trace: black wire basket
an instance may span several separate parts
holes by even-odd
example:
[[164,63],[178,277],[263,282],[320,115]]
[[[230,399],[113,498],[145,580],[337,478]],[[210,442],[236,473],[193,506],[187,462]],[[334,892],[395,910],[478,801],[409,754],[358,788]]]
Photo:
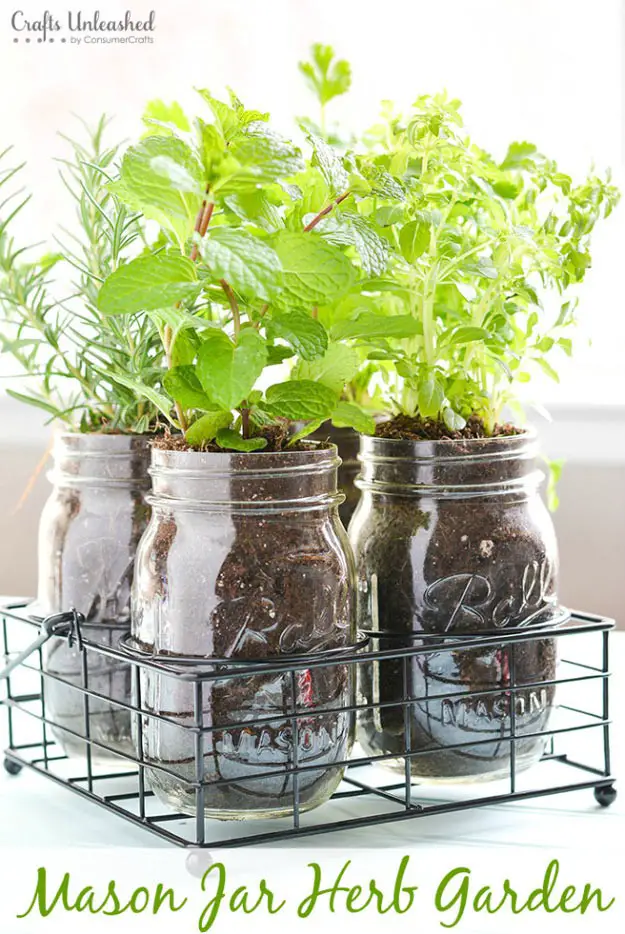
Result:
[[[586,613],[573,613],[565,620],[544,626],[441,637],[420,632],[394,640],[390,633],[362,632],[356,644],[338,651],[256,660],[155,658],[122,635],[116,648],[90,642],[88,625],[76,610],[41,620],[24,600],[0,608],[4,662],[0,656],[0,683],[6,685],[1,701],[8,719],[8,744],[3,765],[14,776],[25,767],[171,843],[188,847],[244,846],[383,824],[572,791],[592,790],[599,805],[606,807],[617,797],[610,763],[609,668],[609,637],[614,621]],[[505,778],[488,784],[431,785],[414,778],[414,761],[433,750],[413,745],[409,714],[416,704],[434,700],[411,694],[409,666],[434,653],[473,651],[477,649],[503,651],[511,659],[505,685],[464,691],[463,700],[504,693],[509,700],[509,715],[504,719],[498,745],[505,745]],[[214,787],[229,781],[206,772],[206,746],[225,725],[205,720],[206,694],[221,683],[273,675],[292,681],[290,708],[283,712],[291,725],[290,759],[278,767],[288,779],[292,797],[291,814],[275,820],[227,821],[206,819],[205,804]],[[356,746],[350,755],[333,759],[332,766],[344,774],[330,801],[309,811],[303,807],[301,789],[317,766],[299,760],[300,740],[306,722],[317,713],[301,704],[296,686],[312,670],[344,666],[355,685],[361,667],[391,663],[400,674],[400,699],[392,702],[404,712],[405,727],[399,752],[364,755]],[[182,774],[175,768],[146,760],[143,732],[155,720],[172,727],[172,719],[142,698],[142,685],[149,674],[187,684],[194,708],[184,723],[176,720],[175,729],[183,731],[193,752]],[[50,638],[68,639],[81,654],[81,684],[72,686],[81,697],[82,721],[72,736],[84,746],[84,757],[68,758],[55,736],[73,731],[55,721],[46,706],[46,684],[60,678],[45,671],[44,646]],[[556,676],[517,684],[515,658],[526,642],[555,639],[560,659]],[[135,751],[120,752],[90,735],[93,706],[105,702],[131,719]],[[535,731],[519,731],[515,713],[517,696],[526,691],[557,690],[557,713]],[[98,656],[128,666],[132,688],[130,701],[114,700],[95,690],[89,679]],[[181,781],[192,790],[193,814],[163,808],[150,786],[151,777],[160,773]],[[517,767],[517,750],[531,738],[544,744],[539,763],[524,772]],[[319,715],[346,714],[353,719],[385,704],[369,702],[354,693],[352,703],[332,711],[325,706]],[[452,748],[476,747],[493,741],[472,736]],[[452,690],[436,694],[436,701],[458,700]],[[254,776],[257,781],[276,773],[269,767]],[[102,751],[111,757],[105,769],[98,761]],[[402,764],[401,774],[393,774],[384,766]],[[250,728],[248,720],[227,728]],[[584,733],[592,742],[579,742]],[[262,726],[262,716],[253,725]]]

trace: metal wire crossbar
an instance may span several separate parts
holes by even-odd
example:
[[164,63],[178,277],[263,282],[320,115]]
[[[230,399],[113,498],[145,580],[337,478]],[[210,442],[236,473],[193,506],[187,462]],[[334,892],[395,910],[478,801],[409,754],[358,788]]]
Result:
[[[0,705],[6,708],[8,736],[4,768],[16,775],[25,767],[174,844],[197,847],[239,846],[382,824],[583,789],[593,790],[598,803],[607,807],[616,796],[610,762],[609,641],[612,620],[585,613],[573,613],[566,623],[456,635],[416,632],[399,638],[389,633],[362,632],[355,644],[339,650],[252,660],[156,656],[121,632],[106,646],[95,640],[103,628],[92,629],[76,611],[41,620],[24,601],[0,607]],[[304,752],[317,723],[334,724],[343,718],[395,725],[393,744],[370,755],[339,742],[322,763]],[[235,792],[241,798],[279,775],[290,805],[277,820],[215,821],[212,801]],[[500,780],[484,785],[430,786],[422,776],[429,757],[442,754],[474,763],[497,758]],[[495,683],[459,683],[446,677],[419,681],[414,672],[477,653],[505,660],[505,675]],[[219,719],[216,696],[235,697],[273,677],[286,685],[284,708],[266,713],[232,702],[225,721]],[[244,763],[243,740],[275,735],[276,721],[289,724],[289,738],[279,762],[269,756]],[[339,701],[317,705],[303,689],[319,673],[329,677],[340,668],[353,688]],[[519,656],[548,639],[559,648],[558,668],[519,675]],[[343,779],[329,802],[308,811],[305,790],[329,769]],[[72,676],[46,663],[46,645],[64,640],[76,667]],[[159,757],[148,737],[155,728],[171,741],[179,754]],[[373,682],[389,670],[393,691],[355,691],[356,681]],[[181,709],[157,709],[154,698],[168,682]],[[127,684],[127,691],[109,690],[100,672],[112,670]],[[159,787],[180,791],[180,808],[163,807]],[[100,727],[102,723],[128,723],[125,743]],[[58,698],[71,692],[71,716],[58,717]],[[524,758],[529,747],[539,748],[539,764],[526,771]],[[414,730],[415,712],[425,723],[429,742]],[[554,698],[547,715],[535,698]],[[527,699],[538,706],[536,716],[525,717]],[[230,756],[215,751],[231,742]],[[459,704],[466,720],[453,720]],[[482,726],[483,710],[488,711],[486,736]],[[595,739],[590,747],[580,737]]]

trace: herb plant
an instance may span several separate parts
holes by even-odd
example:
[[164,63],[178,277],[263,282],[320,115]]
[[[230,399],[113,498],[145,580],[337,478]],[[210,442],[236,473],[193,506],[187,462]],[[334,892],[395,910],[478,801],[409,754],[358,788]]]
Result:
[[[0,205],[0,211],[6,215],[0,223],[0,305],[3,319],[0,341],[1,351],[13,358],[24,386],[23,390],[6,389],[10,396],[35,406],[74,429],[85,431],[105,430],[143,433],[155,429],[159,412],[150,395],[160,378],[161,350],[157,332],[150,319],[114,319],[101,314],[96,305],[101,282],[129,256],[144,246],[140,216],[129,210],[107,187],[119,149],[103,143],[107,121],[103,116],[93,131],[86,128],[86,144],[66,138],[71,156],[61,162],[61,178],[76,208],[77,223],[73,229],[60,230],[55,252],[31,259],[37,248],[19,246],[11,234],[11,225],[30,199],[14,189]],[[7,191],[18,177],[23,165],[0,172],[0,187]],[[136,376],[149,390],[139,398],[133,388]]]
[[[147,316],[158,323],[167,362],[161,412],[194,448],[214,442],[225,449],[251,451],[284,441],[290,422],[304,421],[307,425],[291,439],[292,444],[327,419],[365,431],[373,430],[373,420],[358,406],[340,397],[361,363],[355,349],[333,338],[322,322],[322,310],[347,296],[358,294],[362,278],[377,277],[385,266],[387,244],[357,211],[339,210],[348,199],[356,203],[360,188],[369,186],[354,168],[351,173],[323,139],[310,135],[311,157],[306,161],[297,145],[270,130],[267,114],[247,110],[232,92],[229,104],[199,91],[213,119],[189,120],[178,105],[151,102],[145,116],[150,135],[128,149],[121,164],[119,176],[110,187],[116,196],[161,225],[162,235],[157,249],[120,267],[107,279],[99,293],[98,306],[105,314]],[[291,378],[271,384],[270,367],[291,358]],[[263,392],[256,385],[261,376],[267,387]]]
[[[371,184],[371,194],[360,202],[359,210],[379,233],[381,228],[393,254],[385,279],[365,287],[356,302],[350,300],[334,308],[331,325],[336,336],[358,338],[372,348],[368,358],[390,362],[399,378],[392,410],[424,419],[443,419],[450,430],[461,430],[470,416],[479,415],[490,434],[506,404],[516,404],[514,385],[527,382],[538,368],[557,381],[557,372],[550,360],[556,350],[570,355],[577,300],[575,292],[590,265],[589,240],[596,222],[609,215],[619,198],[615,186],[594,174],[577,184],[530,143],[512,143],[501,163],[471,141],[463,126],[458,101],[441,95],[419,97],[406,119],[387,106],[383,121],[366,135],[370,147],[355,159],[359,171]],[[385,329],[378,329],[376,319],[382,309],[393,314]]]

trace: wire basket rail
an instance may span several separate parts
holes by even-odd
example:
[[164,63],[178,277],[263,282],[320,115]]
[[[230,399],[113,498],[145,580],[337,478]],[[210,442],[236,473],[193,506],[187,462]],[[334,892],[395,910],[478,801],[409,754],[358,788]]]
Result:
[[[398,638],[388,633],[366,632],[345,649],[303,655],[245,660],[154,657],[121,632],[109,647],[89,641],[90,628],[76,610],[41,620],[24,600],[0,607],[0,704],[6,711],[9,738],[3,766],[15,776],[25,767],[172,844],[190,847],[242,846],[378,825],[573,791],[592,790],[599,805],[608,806],[617,797],[610,763],[609,638],[614,621],[587,613],[572,613],[565,623],[452,636],[420,632]],[[216,688],[274,676],[291,685],[287,707],[279,715],[291,725],[287,760],[255,770],[247,784],[275,778],[277,768],[289,784],[292,806],[290,815],[273,820],[222,821],[206,818],[206,803],[219,787],[230,788],[234,780],[206,768],[210,752],[225,732],[270,729],[278,714],[229,718],[226,725],[206,716],[207,704]],[[411,712],[420,706],[455,704],[459,699],[477,704],[503,697],[507,713],[502,716],[497,741],[506,776],[496,782],[432,786],[414,775],[418,760],[441,747],[415,744],[411,731]],[[334,757],[330,765],[344,774],[330,802],[307,812],[301,790],[321,766],[299,758],[307,727],[316,718],[382,716],[385,707],[394,709],[404,724],[397,750],[368,755],[357,749]],[[471,652],[501,652],[508,661],[504,682],[458,693],[457,688],[417,696],[410,678],[411,667],[436,654]],[[353,692],[348,703],[316,710],[313,703],[302,704],[302,686],[313,671],[343,669],[355,686],[359,671],[381,670],[391,664],[401,687],[398,699],[373,701]],[[44,653],[46,641],[65,638],[80,655],[80,683],[71,686],[80,698],[80,716],[73,727],[55,721],[46,700],[53,684],[63,684],[63,677],[45,670]],[[560,659],[554,678],[518,679],[516,660],[524,645],[554,639]],[[91,734],[94,710],[104,704],[130,719],[133,742],[125,751]],[[179,762],[160,761],[146,751],[145,732],[155,723],[180,734],[192,753]],[[151,678],[183,685],[191,707],[182,718],[171,711],[158,711],[145,689]],[[98,660],[126,667],[131,688],[127,699],[115,699],[94,688],[92,672]],[[551,716],[520,726],[517,712],[518,700],[543,691],[556,692],[557,708]],[[188,788],[194,805],[182,811],[163,807],[151,786],[161,775]],[[444,751],[492,749],[494,737],[470,733],[459,742],[445,743]],[[519,750],[534,740],[545,749],[537,765],[525,771],[518,767]],[[70,736],[84,751],[74,759],[65,755],[58,735]]]

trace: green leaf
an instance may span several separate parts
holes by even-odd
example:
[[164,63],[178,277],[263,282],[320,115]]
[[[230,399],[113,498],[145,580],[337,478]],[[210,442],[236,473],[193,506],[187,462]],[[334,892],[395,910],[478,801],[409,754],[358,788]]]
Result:
[[219,432],[227,428],[232,422],[232,414],[228,411],[216,411],[204,415],[195,421],[185,432],[185,440],[193,447],[200,447],[203,443],[208,442],[213,440]]
[[535,357],[535,362],[540,366],[544,373],[557,383],[559,383],[560,379],[558,373],[554,369],[544,358],[540,357]]
[[354,349],[342,344],[335,343],[330,345],[323,356],[311,361],[302,360],[297,363],[292,372],[292,378],[296,380],[312,380],[324,384],[339,395],[343,392],[345,385],[353,379],[360,365],[359,353]]
[[443,402],[444,396],[442,387],[438,380],[430,378],[423,381],[419,384],[417,397],[419,412],[422,417],[436,417],[439,413]]
[[175,252],[163,253],[141,256],[119,267],[105,281],[98,294],[98,308],[107,315],[130,314],[142,311],[151,311],[181,301],[190,301],[196,298],[201,289],[201,284],[197,280],[197,272],[193,263],[188,259]]
[[267,351],[264,341],[255,329],[245,329],[240,334],[236,346],[224,332],[218,331],[208,333],[199,350],[196,371],[202,386],[207,395],[223,409],[235,409],[251,392],[267,361]]
[[282,304],[309,307],[315,305],[325,304],[347,292],[355,280],[354,270],[348,258],[337,248],[308,233],[297,233],[283,230],[275,237],[274,245],[282,265],[281,281],[283,290],[280,299]]
[[447,331],[441,336],[440,345],[445,344],[449,345],[462,344],[478,341],[491,340],[493,336],[489,331],[483,328],[475,326],[462,326],[451,331]]
[[261,450],[267,446],[267,440],[259,437],[244,439],[240,433],[229,428],[224,428],[219,431],[216,436],[216,442],[221,448],[234,450],[242,452],[249,452]]
[[235,291],[251,300],[271,301],[279,291],[279,283],[281,271],[281,263],[277,253],[265,242],[243,230],[224,227],[217,227],[205,236],[201,244],[201,251],[204,261],[215,278],[226,280]]
[[299,69],[304,76],[310,88],[316,96],[322,106],[326,104],[335,97],[344,94],[349,90],[351,83],[351,69],[347,60],[334,60],[334,49],[330,46],[317,43],[312,46],[311,50],[312,62],[299,62]]
[[315,134],[309,133],[308,138],[313,149],[312,164],[318,167],[322,174],[331,193],[336,196],[344,192],[349,188],[349,175],[335,149],[328,144],[325,140]]
[[420,220],[413,220],[403,226],[399,233],[399,241],[402,254],[408,263],[413,263],[428,249],[430,242],[430,228]]
[[308,380],[292,380],[286,382],[275,384],[267,389],[266,396],[265,409],[275,417],[281,417],[293,420],[324,420],[330,417],[338,401],[338,397],[336,393],[323,384]]
[[213,410],[217,407],[205,393],[195,371],[195,367],[188,365],[179,365],[165,372],[163,379],[163,386],[173,399],[178,402],[186,409],[199,409],[207,411]]
[[319,233],[327,242],[337,245],[353,246],[360,258],[363,270],[369,276],[381,275],[385,270],[388,264],[390,253],[390,243],[378,234],[373,226],[366,218],[352,212],[343,212],[342,214],[325,218],[318,226]]
[[150,126],[150,134],[155,135],[170,135],[173,129],[180,130],[185,133],[190,132],[191,128],[189,122],[180,105],[176,102],[168,104],[158,99],[148,101],[142,120]]
[[443,411],[443,419],[447,427],[452,431],[461,431],[466,425],[466,420],[458,413],[449,407],[445,407]]
[[340,401],[331,415],[331,421],[337,427],[350,427],[355,429],[358,433],[373,435],[375,431],[375,421],[372,416],[366,413],[359,407],[352,403]]
[[502,170],[513,169],[527,169],[533,167],[537,150],[536,146],[530,143],[524,142],[518,142],[510,144],[507,153],[500,167]]
[[300,430],[293,434],[288,443],[288,447],[292,447],[299,441],[307,437],[318,429],[326,419],[319,419],[306,422],[306,423]]
[[383,338],[405,338],[421,334],[423,331],[422,324],[410,315],[381,315],[373,312],[365,311],[360,313],[356,319],[349,321],[340,321],[333,325],[331,331],[333,338],[337,340],[356,338],[373,340]]
[[183,141],[173,137],[153,136],[128,149],[123,159],[120,172],[121,185],[114,189],[122,198],[124,192],[130,193],[133,207],[140,207],[147,215],[165,218],[180,241],[184,241],[193,228],[199,206],[204,193],[205,183],[202,167],[191,150]]
[[290,177],[305,167],[301,152],[294,144],[266,128],[258,126],[239,138],[230,146],[229,151],[241,166],[241,170],[258,182],[271,182]]
[[288,347],[281,345],[267,345],[267,366],[271,366],[280,364],[285,360],[291,358],[296,354],[292,347]]
[[50,414],[54,417],[58,417],[61,413],[60,409],[50,403],[46,400],[36,396],[31,396],[6,388],[6,394],[18,401],[40,409]]
[[152,387],[142,382],[115,371],[101,374],[107,379],[120,384],[136,393],[141,397],[147,399],[173,424],[174,422],[171,416],[172,404],[169,398]]
[[322,324],[307,312],[302,310],[278,313],[272,317],[269,327],[272,336],[280,337],[289,343],[304,360],[313,360],[323,355],[328,345],[328,335]]

